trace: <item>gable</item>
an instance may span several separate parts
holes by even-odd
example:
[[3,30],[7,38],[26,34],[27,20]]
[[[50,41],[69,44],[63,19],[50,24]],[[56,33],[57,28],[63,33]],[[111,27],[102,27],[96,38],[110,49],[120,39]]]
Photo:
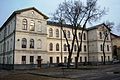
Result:
[[41,19],[48,19],[48,17],[35,8],[33,6],[32,8],[28,8],[15,11],[15,13],[21,14],[20,15],[20,16],[32,18]]

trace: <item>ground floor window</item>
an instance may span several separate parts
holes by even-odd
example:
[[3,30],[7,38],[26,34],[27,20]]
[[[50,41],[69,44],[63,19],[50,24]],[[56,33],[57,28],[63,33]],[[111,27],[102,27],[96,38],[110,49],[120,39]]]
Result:
[[82,57],[80,57],[80,62],[82,62]]
[[26,56],[22,56],[22,64],[26,64]]
[[53,63],[53,57],[50,57],[50,63]]
[[59,57],[56,57],[56,63],[59,63]]
[[110,56],[108,56],[108,61],[110,61]]
[[64,63],[67,63],[67,57],[64,57]]
[[87,57],[84,57],[85,60],[83,61],[87,62]]
[[30,56],[30,64],[34,64],[34,56]]
[[103,62],[103,56],[101,56],[101,62]]

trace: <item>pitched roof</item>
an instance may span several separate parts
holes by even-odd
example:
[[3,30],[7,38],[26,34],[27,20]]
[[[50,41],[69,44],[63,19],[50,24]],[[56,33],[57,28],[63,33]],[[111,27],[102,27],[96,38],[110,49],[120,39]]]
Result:
[[[49,25],[61,27],[61,24],[59,22],[47,21],[48,26]],[[73,26],[69,24],[62,24],[63,27],[69,28],[73,28]],[[81,27],[77,28],[80,29],[81,29]],[[85,28],[85,30],[86,30],[86,29]]]
[[101,24],[96,25],[92,27],[87,28],[88,32],[89,30],[98,29],[98,27],[102,26],[102,25],[106,27],[110,32],[111,30],[105,23],[101,23]]

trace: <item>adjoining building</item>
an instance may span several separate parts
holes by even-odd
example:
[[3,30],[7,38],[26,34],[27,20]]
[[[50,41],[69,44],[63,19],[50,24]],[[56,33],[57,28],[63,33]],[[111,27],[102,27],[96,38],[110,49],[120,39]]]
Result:
[[[54,22],[47,21],[48,17],[34,7],[30,7],[32,8],[28,8],[20,10],[14,11],[12,14],[2,26],[0,29],[0,64],[7,68],[7,67],[15,69],[28,69],[35,68],[38,66],[39,60],[42,65],[46,65],[48,63],[52,64],[61,62],[61,60],[65,63],[67,62],[68,54],[67,45],[65,41],[65,39],[62,32],[61,33],[61,28],[59,24]],[[103,56],[102,51],[103,53],[103,48],[104,32],[102,31],[103,27],[107,32],[108,36],[106,41],[105,46],[106,60],[107,62],[112,61],[112,49],[110,32],[109,28],[103,23],[103,24],[96,25],[96,26],[85,29],[85,30],[83,34],[83,39],[82,50],[80,53],[79,61],[80,63],[85,62],[102,62],[103,60]],[[71,34],[72,29],[70,25],[65,24],[64,27],[64,29],[69,40],[71,43],[72,37],[72,32]],[[75,62],[76,54],[77,51],[76,46],[77,44],[75,43],[72,57],[72,61],[73,63]],[[78,32],[78,36],[80,39],[81,33],[81,29],[79,29]],[[62,39],[62,45],[61,42],[61,37]],[[62,53],[62,58],[61,55],[61,51]]]
[[112,47],[113,51],[113,58],[116,59],[120,60],[120,36],[119,36],[115,34],[111,33],[112,44],[113,48]]

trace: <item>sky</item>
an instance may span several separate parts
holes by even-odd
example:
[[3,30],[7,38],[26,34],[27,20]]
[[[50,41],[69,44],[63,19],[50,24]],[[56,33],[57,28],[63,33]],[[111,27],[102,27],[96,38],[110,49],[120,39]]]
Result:
[[[12,13],[13,12],[16,10],[27,8],[31,7],[35,7],[36,8],[49,17],[51,17],[51,14],[54,13],[60,3],[64,1],[64,0],[1,0],[0,5],[0,26],[4,25],[3,24]],[[103,18],[99,21],[98,22],[91,25],[89,26],[97,25],[95,24],[100,24],[106,21],[114,22],[115,24],[115,26],[119,24],[120,24],[120,0],[98,0],[98,5],[102,7],[100,8],[104,8],[104,6],[107,10],[107,15],[103,16]],[[113,32],[119,35],[120,35],[120,32],[116,30],[114,29],[116,28],[113,28]],[[81,0],[83,1],[85,0]],[[66,0],[67,1],[69,0]]]

